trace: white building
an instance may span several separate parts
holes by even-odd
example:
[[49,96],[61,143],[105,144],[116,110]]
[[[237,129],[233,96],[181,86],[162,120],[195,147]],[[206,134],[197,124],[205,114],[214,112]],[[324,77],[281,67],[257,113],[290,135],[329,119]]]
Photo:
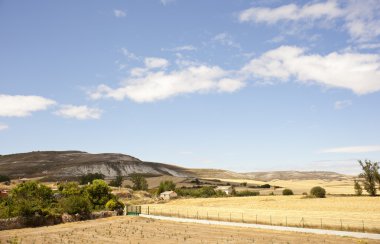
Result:
[[219,190],[223,192],[227,195],[230,195],[231,194],[233,190],[232,186],[219,186],[215,188],[215,191],[218,191]]
[[168,200],[174,198],[178,197],[177,196],[177,193],[173,191],[164,191],[166,192],[162,192],[160,195],[160,199],[161,198],[165,200]]

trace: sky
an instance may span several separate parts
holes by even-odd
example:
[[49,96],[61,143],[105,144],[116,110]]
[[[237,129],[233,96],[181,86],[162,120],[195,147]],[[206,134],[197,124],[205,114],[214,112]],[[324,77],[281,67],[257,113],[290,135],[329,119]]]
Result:
[[358,159],[380,160],[380,0],[300,1],[258,0],[254,1],[232,0],[187,1],[183,0],[54,1],[42,0],[34,1],[0,0],[0,155],[41,150],[79,150],[94,153],[111,152],[128,154],[146,161],[161,162],[196,168],[220,168],[239,172],[277,170],[321,170],[355,174],[359,172]]

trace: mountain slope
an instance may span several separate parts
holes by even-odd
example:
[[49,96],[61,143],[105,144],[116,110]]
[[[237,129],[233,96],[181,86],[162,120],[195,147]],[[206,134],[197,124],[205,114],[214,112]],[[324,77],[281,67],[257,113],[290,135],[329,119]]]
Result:
[[6,155],[0,156],[0,172],[13,178],[24,177],[30,178],[35,177],[45,177],[62,178],[79,176],[88,173],[101,173],[108,177],[114,177],[119,174],[126,175],[133,173],[140,173],[152,175],[169,175],[181,177],[185,177],[193,175],[187,169],[176,166],[166,164],[147,162],[142,161],[129,155],[109,153],[98,154],[94,154],[78,151],[39,151],[34,152]]

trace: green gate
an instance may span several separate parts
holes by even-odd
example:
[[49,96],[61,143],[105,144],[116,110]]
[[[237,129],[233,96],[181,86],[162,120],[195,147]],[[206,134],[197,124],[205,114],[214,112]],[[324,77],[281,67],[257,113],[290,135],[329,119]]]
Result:
[[139,216],[137,215],[141,214],[141,206],[127,206],[126,213],[126,215],[134,215]]

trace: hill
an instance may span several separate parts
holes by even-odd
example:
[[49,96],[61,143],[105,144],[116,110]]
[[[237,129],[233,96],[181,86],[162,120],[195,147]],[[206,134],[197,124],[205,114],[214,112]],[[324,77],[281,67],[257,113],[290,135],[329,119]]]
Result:
[[161,163],[147,162],[128,155],[115,153],[105,153],[95,154],[79,151],[35,151],[33,152],[4,155],[0,155],[0,174],[8,175],[12,178],[25,178],[44,177],[42,178],[53,180],[74,178],[87,173],[102,173],[108,178],[114,177],[119,174],[125,176],[134,173],[140,173],[149,176],[163,176],[186,177],[210,178],[223,179],[248,179],[261,181],[282,180],[311,180],[315,179],[332,180],[337,180],[346,179],[348,176],[332,172],[314,171],[305,172],[303,171],[283,171],[261,172],[239,173],[231,171],[219,169],[189,169],[173,165]]

